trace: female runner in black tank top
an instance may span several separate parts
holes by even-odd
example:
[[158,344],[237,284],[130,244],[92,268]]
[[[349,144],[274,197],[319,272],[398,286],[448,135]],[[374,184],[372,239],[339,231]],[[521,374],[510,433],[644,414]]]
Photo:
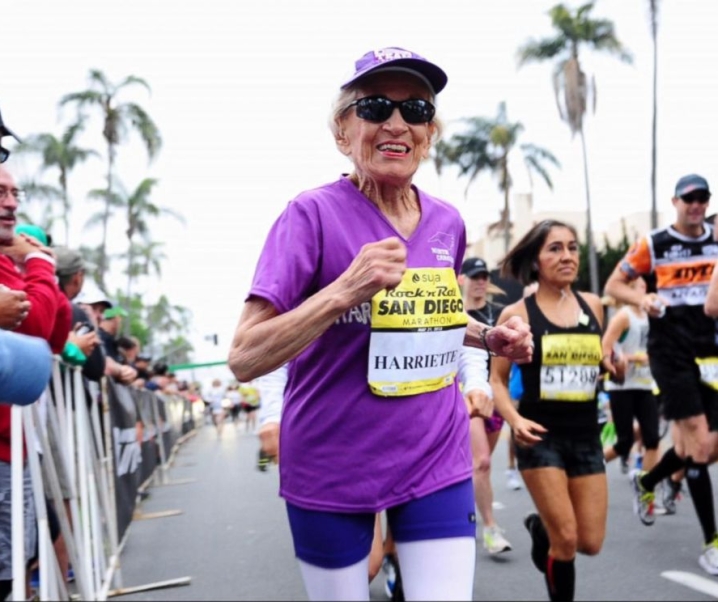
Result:
[[498,357],[492,360],[491,382],[496,406],[512,428],[519,469],[538,512],[527,516],[525,522],[533,541],[532,558],[538,569],[545,573],[550,600],[573,600],[575,587],[575,556],[577,552],[595,556],[600,550],[604,541],[607,511],[607,483],[598,426],[596,386],[601,364],[601,338],[603,323],[603,308],[596,294],[576,292],[571,288],[578,274],[579,248],[575,228],[562,222],[547,219],[533,227],[507,255],[502,264],[502,274],[514,276],[525,285],[538,281],[537,293],[504,308],[498,324],[514,316],[521,316],[531,327],[535,345],[532,362],[521,368],[524,394],[517,410],[512,404],[508,390],[510,362]]

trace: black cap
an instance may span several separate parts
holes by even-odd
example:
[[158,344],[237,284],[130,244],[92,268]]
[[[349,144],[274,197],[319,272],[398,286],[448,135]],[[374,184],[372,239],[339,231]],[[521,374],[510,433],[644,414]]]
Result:
[[485,261],[483,259],[476,257],[472,257],[465,260],[464,261],[461,268],[461,273],[471,278],[472,278],[482,273],[489,274],[490,272]]
[[11,136],[15,138],[18,142],[22,142],[20,138],[11,130],[7,126],[4,122],[0,113],[0,139],[5,136]]
[[674,196],[678,198],[695,191],[705,191],[710,193],[708,182],[702,176],[695,174],[690,174],[680,178],[677,183],[675,189],[675,194]]

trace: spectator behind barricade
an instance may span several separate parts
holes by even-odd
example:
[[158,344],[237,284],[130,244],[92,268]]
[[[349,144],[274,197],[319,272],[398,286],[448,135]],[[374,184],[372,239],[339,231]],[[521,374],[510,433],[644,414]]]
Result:
[[63,359],[71,364],[83,366],[83,376],[94,382],[99,382],[105,372],[105,357],[93,318],[79,303],[75,302],[80,296],[84,286],[86,272],[94,267],[84,260],[81,253],[77,250],[62,246],[55,246],[54,250],[56,258],[56,273],[60,289],[71,302],[73,326],[63,352]]
[[[49,247],[51,237],[41,228],[32,224],[17,224],[14,229],[16,237],[24,238],[30,242],[44,248],[55,259],[55,251]],[[71,307],[69,301],[65,300],[65,296],[61,294],[58,303],[57,313],[54,319],[57,324],[64,324],[71,323]],[[54,351],[58,353],[63,349],[67,340],[63,330],[59,329],[51,335],[50,344]],[[16,264],[16,268],[20,275],[24,276],[26,272],[25,266],[21,264]]]
[[167,364],[163,362],[157,362],[153,365],[151,378],[146,385],[147,388],[154,391],[160,392],[164,391],[165,387],[169,384],[170,380],[168,376],[169,369]]
[[134,363],[140,350],[140,345],[135,337],[119,336],[116,341],[119,353],[122,357],[123,363],[134,367]]
[[[16,235],[14,230],[18,205],[22,195],[9,171],[0,166],[0,283],[5,291],[9,289],[24,293],[4,297],[6,303],[15,304],[15,310],[19,309],[10,329],[22,334],[38,337],[47,341],[53,353],[59,353],[62,349],[70,331],[70,312],[69,302],[59,289],[55,280],[55,260],[51,250],[36,240],[23,234]],[[11,450],[11,407],[0,403],[0,542],[0,599],[5,599],[12,589],[11,534]],[[36,516],[29,471],[25,461],[27,450],[23,449],[23,459],[14,459],[25,464],[23,476],[25,561],[30,560],[35,549],[36,535]],[[13,134],[0,122],[0,137]],[[0,151],[0,159],[6,154]]]
[[176,394],[178,391],[178,383],[176,374],[173,372],[168,372],[167,377],[167,382],[163,391],[168,394]]
[[140,352],[137,356],[133,364],[133,366],[137,372],[137,376],[138,380],[141,379],[146,383],[151,379],[152,375],[150,368],[151,356],[144,354]]
[[122,384],[131,384],[137,377],[137,372],[133,367],[127,364],[123,355],[120,350],[117,338],[122,326],[122,318],[128,316],[128,313],[122,308],[118,306],[112,306],[104,310],[99,326],[99,335],[105,352],[107,356],[106,369],[106,374],[112,377],[118,382]]

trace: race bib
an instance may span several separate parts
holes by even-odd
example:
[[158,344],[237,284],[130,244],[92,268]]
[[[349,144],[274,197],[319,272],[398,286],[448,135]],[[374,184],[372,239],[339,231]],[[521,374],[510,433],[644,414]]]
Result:
[[540,377],[540,399],[579,402],[592,401],[596,395],[596,389],[599,373],[599,366],[602,354],[600,336],[596,334],[545,334],[541,338],[542,354]]
[[368,382],[372,392],[383,397],[406,396],[435,391],[453,384],[457,373],[459,356],[464,339],[468,317],[465,313],[460,289],[452,268],[417,268],[406,271],[399,286],[390,291],[382,290],[372,298],[372,326],[369,349]]
[[701,381],[705,384],[718,391],[718,357],[708,357],[706,358],[696,358],[696,362],[699,367]]
[[639,388],[650,389],[653,387],[653,379],[649,364],[630,362],[628,368],[626,379],[626,383],[630,383],[634,386]]

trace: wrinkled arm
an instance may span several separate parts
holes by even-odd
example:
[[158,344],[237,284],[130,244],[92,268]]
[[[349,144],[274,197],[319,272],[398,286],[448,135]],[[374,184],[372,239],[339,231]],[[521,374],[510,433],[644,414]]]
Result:
[[229,355],[229,367],[240,382],[248,382],[277,368],[295,357],[320,336],[348,309],[369,300],[380,290],[394,288],[399,284],[406,269],[406,248],[398,238],[393,237],[364,245],[347,269],[334,281],[305,300],[295,308],[280,314],[269,301],[256,297],[251,298],[246,302],[235,333]]

